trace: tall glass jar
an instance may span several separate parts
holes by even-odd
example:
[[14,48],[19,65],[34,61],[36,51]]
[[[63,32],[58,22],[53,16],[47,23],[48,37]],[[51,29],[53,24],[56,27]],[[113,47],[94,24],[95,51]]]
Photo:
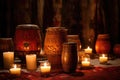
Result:
[[95,46],[95,49],[97,54],[108,53],[110,52],[111,46],[109,34],[98,34]]
[[46,29],[46,32],[44,44],[44,51],[47,56],[48,60],[51,64],[51,72],[58,72],[62,71],[61,58],[62,48],[62,44],[67,41],[67,29],[66,29],[63,27],[50,27]]

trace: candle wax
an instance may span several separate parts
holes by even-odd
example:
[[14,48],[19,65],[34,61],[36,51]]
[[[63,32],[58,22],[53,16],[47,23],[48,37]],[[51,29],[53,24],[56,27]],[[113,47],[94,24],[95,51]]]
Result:
[[20,75],[21,73],[21,68],[17,68],[15,64],[14,68],[10,68],[10,73],[14,75]]
[[14,52],[3,52],[3,58],[4,64],[4,68],[9,69],[10,67],[14,62]]
[[26,55],[26,61],[27,69],[31,71],[32,71],[36,70],[37,66],[36,58],[36,54],[30,54]]
[[85,53],[92,53],[92,49],[90,47],[89,49],[89,45],[87,49],[85,49]]
[[101,63],[107,63],[108,59],[108,57],[103,54],[103,55],[99,57],[100,64]]
[[90,61],[87,60],[87,57],[86,59],[82,61],[82,65],[83,67],[87,67],[90,66]]
[[42,74],[46,74],[50,72],[51,66],[46,64],[45,62],[44,64],[40,66],[40,70]]

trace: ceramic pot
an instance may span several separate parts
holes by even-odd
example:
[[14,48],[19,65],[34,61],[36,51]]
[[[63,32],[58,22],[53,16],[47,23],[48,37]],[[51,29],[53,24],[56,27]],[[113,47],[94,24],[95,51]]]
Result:
[[109,53],[111,48],[111,46],[109,34],[98,34],[95,46],[96,53],[98,54],[105,53]]
[[62,48],[62,44],[67,41],[67,30],[63,27],[50,27],[46,29],[46,32],[44,44],[44,51],[47,56],[48,60],[51,64],[51,72],[61,72],[62,71],[61,58]]

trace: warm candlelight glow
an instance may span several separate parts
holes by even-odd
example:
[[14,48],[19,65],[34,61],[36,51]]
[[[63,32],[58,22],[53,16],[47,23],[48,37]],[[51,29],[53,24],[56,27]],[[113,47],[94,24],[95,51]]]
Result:
[[79,51],[78,54],[78,64],[81,64],[82,56],[85,55],[85,51]]
[[4,68],[9,69],[10,67],[14,62],[14,52],[3,52],[3,58],[4,64]]
[[14,64],[12,68],[10,68],[10,74],[17,75],[19,76],[21,73],[21,68],[16,65],[18,64]]
[[82,67],[89,67],[90,65],[90,55],[86,54],[85,53],[82,57],[82,62],[81,60]]
[[90,62],[86,57],[82,62],[82,66],[85,67],[89,67],[90,66]]
[[26,65],[28,70],[32,71],[36,70],[37,66],[36,58],[36,54],[27,54],[26,57]]
[[92,48],[89,47],[89,46],[85,49],[85,53],[92,54]]
[[100,64],[101,63],[107,63],[108,59],[107,54],[101,54],[99,57]]
[[51,67],[50,63],[48,62],[42,62],[40,65],[40,71],[42,75],[46,75],[50,73]]

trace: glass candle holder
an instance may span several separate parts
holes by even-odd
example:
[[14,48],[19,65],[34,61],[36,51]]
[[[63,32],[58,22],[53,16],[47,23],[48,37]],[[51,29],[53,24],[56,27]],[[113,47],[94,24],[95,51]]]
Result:
[[99,62],[102,64],[106,64],[108,61],[108,54],[99,54]]
[[21,74],[21,65],[19,64],[12,64],[10,70],[9,68],[10,74],[17,76],[20,76]]
[[82,62],[81,60],[82,67],[90,67],[90,56],[87,54],[86,54],[82,56]]
[[51,65],[48,61],[44,61],[40,63],[40,70],[41,76],[46,76],[44,77],[49,76],[51,69]]

